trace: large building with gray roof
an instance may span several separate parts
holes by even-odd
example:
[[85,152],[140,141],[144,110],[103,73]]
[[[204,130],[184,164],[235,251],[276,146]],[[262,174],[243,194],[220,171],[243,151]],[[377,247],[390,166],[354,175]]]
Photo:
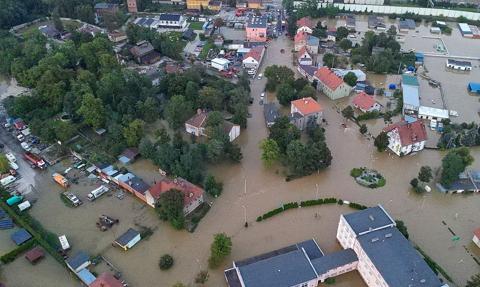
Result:
[[233,262],[233,267],[225,271],[225,277],[229,287],[315,287],[326,280],[357,269],[367,285],[378,287],[449,287],[441,282],[412,245],[398,230],[395,222],[381,205],[341,216],[337,232],[337,239],[345,250],[324,254],[314,239],[295,244],[247,259]]

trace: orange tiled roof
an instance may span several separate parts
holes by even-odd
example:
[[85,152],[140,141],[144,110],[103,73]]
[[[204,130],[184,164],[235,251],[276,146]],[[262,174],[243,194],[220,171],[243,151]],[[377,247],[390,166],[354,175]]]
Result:
[[301,41],[305,41],[307,40],[309,35],[307,34],[309,33],[304,32],[300,32],[296,34],[294,38],[294,42],[297,43]]
[[396,123],[388,126],[384,129],[385,133],[396,129],[400,137],[400,141],[402,146],[406,146],[427,140],[427,135],[425,126],[423,122],[419,120],[411,123],[407,123],[407,122],[403,120]]
[[319,103],[312,98],[310,97],[306,97],[308,98],[304,98],[296,100],[291,102],[292,105],[295,106],[298,111],[304,116],[314,113],[317,113],[322,111],[323,109]]
[[343,82],[343,80],[334,73],[327,67],[320,67],[315,74],[316,77],[324,84],[332,90],[336,90]]
[[362,92],[357,95],[354,98],[352,102],[353,104],[359,108],[364,110],[368,110],[373,107],[376,103],[375,99],[371,96],[368,95],[364,92]]
[[296,23],[299,28],[304,26],[306,27],[313,28],[315,24],[309,17],[304,17],[300,19],[299,18]]

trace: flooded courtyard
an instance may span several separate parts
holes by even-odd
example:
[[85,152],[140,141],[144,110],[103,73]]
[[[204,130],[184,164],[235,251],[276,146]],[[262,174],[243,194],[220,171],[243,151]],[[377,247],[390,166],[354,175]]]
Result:
[[[212,203],[212,208],[193,233],[174,230],[170,225],[159,220],[153,209],[129,195],[120,200],[111,193],[93,202],[86,201],[86,195],[100,183],[83,178],[69,189],[85,203],[76,209],[65,205],[60,198],[61,188],[51,180],[51,173],[67,168],[62,163],[28,177],[34,179],[36,203],[30,212],[48,229],[59,235],[66,234],[73,248],[71,255],[83,249],[93,256],[101,254],[113,264],[131,286],[170,286],[179,281],[194,286],[194,278],[199,271],[208,269],[207,262],[214,233],[224,232],[233,238],[233,252],[219,269],[209,270],[210,276],[206,286],[226,286],[222,270],[232,265],[230,261],[242,259],[314,237],[326,254],[341,249],[335,238],[340,214],[354,211],[346,206],[322,206],[291,210],[259,223],[255,222],[256,217],[287,202],[327,197],[334,197],[369,205],[382,204],[395,219],[403,220],[408,228],[411,240],[418,245],[450,275],[458,286],[463,286],[468,278],[480,271],[480,267],[465,250],[480,258],[480,251],[471,241],[473,230],[480,226],[477,219],[480,209],[480,195],[446,195],[435,191],[420,195],[411,191],[409,183],[423,165],[428,165],[437,170],[445,153],[433,150],[425,150],[415,155],[399,158],[388,153],[378,153],[372,141],[360,134],[357,126],[348,121],[346,129],[341,126],[344,120],[333,102],[319,94],[319,102],[324,108],[324,115],[329,124],[326,128],[326,138],[333,157],[332,166],[317,174],[286,183],[281,167],[265,168],[260,159],[259,142],[268,136],[263,117],[263,107],[259,103],[266,81],[254,79],[251,84],[252,96],[256,99],[249,109],[252,116],[248,121],[248,127],[236,141],[242,147],[243,159],[240,164],[221,164],[210,168],[211,172],[224,183],[224,193]],[[466,93],[466,82],[480,78],[478,66],[465,75],[444,70],[444,58],[427,57],[425,63],[431,77],[442,83],[448,108],[460,112],[455,121],[477,121],[478,98]],[[2,274],[7,286],[60,286],[80,286],[80,282],[70,276],[62,267],[49,256],[33,268],[21,257],[4,267]],[[283,36],[270,43],[261,69],[272,64],[292,66],[292,42]],[[149,227],[154,230],[153,235],[126,252],[112,246],[111,242],[129,228]],[[351,168],[364,166],[378,170],[386,179],[386,186],[376,189],[370,189],[359,186],[350,175]],[[158,176],[158,169],[146,160],[139,160],[129,168],[150,183]],[[101,213],[119,219],[120,223],[103,233],[94,225]],[[336,286],[365,286],[358,273],[353,272],[338,278]],[[158,266],[159,257],[166,253],[171,254],[176,262],[170,271],[161,271]],[[367,78],[378,85],[386,85],[398,78],[390,76],[372,76]],[[375,135],[384,127],[383,119],[368,122],[370,131]],[[475,159],[472,169],[480,169],[480,149],[474,147],[471,151]],[[444,39],[452,54],[458,45],[454,30],[451,40]],[[480,39],[477,44],[464,49],[460,45],[459,52],[473,53],[480,50]],[[461,239],[454,244],[449,227]],[[436,93],[421,85],[421,93]],[[27,172],[28,166],[21,166],[21,172]],[[250,225],[244,228],[245,215]]]

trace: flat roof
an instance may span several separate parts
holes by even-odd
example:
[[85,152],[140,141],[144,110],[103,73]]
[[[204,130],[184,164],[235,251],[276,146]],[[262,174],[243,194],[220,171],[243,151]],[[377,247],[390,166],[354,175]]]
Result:
[[389,227],[363,235],[358,238],[360,244],[367,255],[384,279],[388,286],[393,287],[403,287],[407,286],[416,287],[439,287],[443,285],[435,274],[426,263],[419,253],[410,242],[400,233],[396,227]]
[[355,233],[356,235],[390,225],[396,225],[392,218],[388,215],[380,205],[373,207],[352,213],[344,215],[342,215],[348,223]]
[[215,58],[210,61],[213,62],[223,65],[228,64],[231,62],[227,59],[223,58]]
[[403,74],[402,77],[402,85],[419,86],[419,84],[418,80],[416,76],[407,74]]
[[472,33],[472,32],[469,25],[466,23],[458,23],[458,25],[460,29],[463,33]]
[[449,111],[447,110],[430,107],[422,106],[420,106],[418,111],[419,115],[425,115],[439,118],[448,119],[449,117]]
[[417,86],[404,85],[402,86],[403,90],[403,103],[406,104],[416,107],[420,107],[419,90]]
[[14,242],[16,245],[20,245],[32,238],[31,234],[25,229],[22,228],[12,234],[11,233],[11,238]]

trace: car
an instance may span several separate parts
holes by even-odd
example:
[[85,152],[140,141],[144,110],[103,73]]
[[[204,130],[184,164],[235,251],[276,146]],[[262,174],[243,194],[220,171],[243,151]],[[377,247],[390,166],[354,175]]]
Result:
[[63,192],[64,196],[74,205],[72,206],[78,206],[82,204],[82,202],[77,196],[70,192]]
[[265,93],[263,93],[265,92],[261,93],[260,97],[262,100],[265,96]]
[[253,75],[257,72],[256,71],[252,69],[253,70],[249,70],[248,69],[247,74],[252,75]]
[[20,135],[16,135],[18,136],[16,137],[18,141],[23,142],[25,138],[23,135],[24,134],[18,134]]
[[257,79],[260,80],[262,79],[263,75],[261,72],[260,74],[259,74]]
[[24,150],[29,151],[31,150],[31,148],[29,144],[25,142],[23,142],[22,141],[21,146]]

